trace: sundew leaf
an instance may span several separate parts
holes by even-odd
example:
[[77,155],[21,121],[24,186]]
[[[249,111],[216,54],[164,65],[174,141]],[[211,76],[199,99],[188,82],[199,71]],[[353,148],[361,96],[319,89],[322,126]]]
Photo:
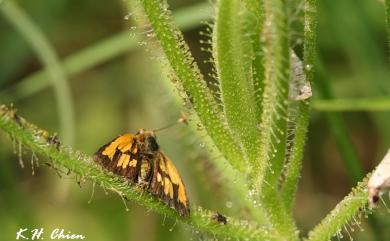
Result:
[[260,143],[260,132],[258,126],[260,115],[257,104],[255,101],[255,91],[253,86],[252,63],[254,56],[251,36],[247,30],[253,27],[254,22],[256,26],[256,21],[252,13],[246,10],[242,5],[240,0],[219,0],[217,4],[217,10],[213,33],[213,51],[222,97],[222,101],[227,122],[232,131],[242,143],[251,163],[255,162],[258,155]]

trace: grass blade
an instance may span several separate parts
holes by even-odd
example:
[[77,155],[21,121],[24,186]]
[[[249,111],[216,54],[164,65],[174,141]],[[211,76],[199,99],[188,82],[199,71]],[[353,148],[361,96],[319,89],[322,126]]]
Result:
[[376,98],[371,98],[349,99],[331,99],[329,100],[325,99],[321,100],[317,100],[313,102],[313,108],[319,111],[330,112],[340,112],[363,111],[368,111],[372,112],[381,111],[390,111],[390,98],[384,97],[378,97]]

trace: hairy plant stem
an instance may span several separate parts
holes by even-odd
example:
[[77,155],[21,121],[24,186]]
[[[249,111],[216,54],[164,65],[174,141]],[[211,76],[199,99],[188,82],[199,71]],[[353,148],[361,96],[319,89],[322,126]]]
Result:
[[[366,210],[367,200],[367,183],[370,173],[366,178],[355,187],[350,194],[341,201],[313,230],[309,232],[308,237],[304,240],[311,241],[325,241],[329,240],[339,232],[346,229],[351,226],[344,226],[351,221],[358,222],[357,220],[361,219],[361,214],[365,215],[364,211],[365,212],[369,212]],[[350,230],[345,230],[348,232]]]

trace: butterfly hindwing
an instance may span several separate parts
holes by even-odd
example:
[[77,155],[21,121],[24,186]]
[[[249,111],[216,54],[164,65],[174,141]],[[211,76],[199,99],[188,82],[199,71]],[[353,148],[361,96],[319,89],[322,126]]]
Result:
[[183,181],[182,180],[179,173],[171,160],[167,158],[165,158],[166,164],[168,171],[168,173],[170,177],[173,184],[175,196],[175,209],[179,210],[179,212],[185,216],[189,216],[189,202],[188,198]]
[[189,216],[189,203],[183,182],[176,168],[170,159],[161,152],[160,151],[154,161],[154,168],[153,177],[150,188],[150,192],[164,201],[168,205],[172,208],[177,209],[182,216]]

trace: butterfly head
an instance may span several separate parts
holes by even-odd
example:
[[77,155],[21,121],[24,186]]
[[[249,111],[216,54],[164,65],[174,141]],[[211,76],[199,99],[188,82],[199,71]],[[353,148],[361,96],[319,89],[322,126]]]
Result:
[[142,129],[140,129],[137,133],[142,141],[140,142],[143,143],[143,148],[145,153],[152,154],[158,151],[159,151],[159,145],[157,144],[156,137],[155,133],[153,131],[149,131]]

